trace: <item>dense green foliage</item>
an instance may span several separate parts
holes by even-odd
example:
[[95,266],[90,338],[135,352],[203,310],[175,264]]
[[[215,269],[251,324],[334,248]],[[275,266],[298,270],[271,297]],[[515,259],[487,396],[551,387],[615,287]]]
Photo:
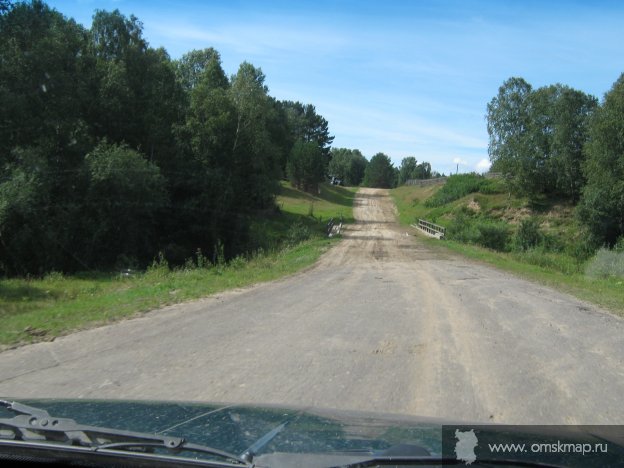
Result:
[[587,243],[590,250],[605,244],[611,247],[624,233],[624,74],[616,82],[600,104],[594,97],[560,84],[534,89],[523,78],[511,78],[503,83],[498,93],[487,106],[488,133],[490,137],[489,151],[493,171],[501,171],[511,192],[537,200],[549,197],[565,199],[578,204],[577,213],[589,232]]
[[317,188],[318,184],[323,178],[325,171],[321,151],[318,146],[313,142],[306,142],[302,140],[297,140],[291,152],[287,167],[288,175],[293,185],[305,191],[312,191]]
[[449,176],[445,184],[431,197],[426,200],[425,206],[432,207],[441,206],[474,192],[491,193],[496,193],[497,189],[496,182],[474,173],[458,174]]
[[353,186],[357,186],[362,183],[368,162],[359,150],[355,149],[354,150],[343,148],[336,148],[331,150],[331,158],[328,169],[329,174],[341,180],[344,185]]
[[428,179],[432,177],[431,163],[425,162],[418,163],[415,157],[410,156],[410,157],[403,158],[400,166],[398,170],[399,172],[397,185],[401,185],[411,179]]
[[0,27],[0,253],[0,275],[40,274],[53,270],[69,271],[122,266],[146,266],[161,250],[172,264],[181,264],[199,249],[214,260],[219,253],[230,259],[252,247],[249,228],[258,212],[272,209],[281,178],[285,176],[290,157],[299,157],[301,144],[308,149],[307,168],[312,167],[313,175],[305,174],[304,184],[310,187],[324,178],[329,161],[331,141],[327,121],[310,105],[273,99],[269,94],[262,70],[244,62],[230,79],[223,70],[219,53],[211,48],[190,52],[173,61],[164,49],[152,49],[143,37],[143,25],[135,16],[127,17],[118,12],[95,11],[91,28],[86,29],[38,0],[29,3],[1,4]]
[[382,153],[378,153],[373,156],[366,167],[363,181],[363,185],[368,187],[385,188],[393,188],[396,184],[396,176],[395,169],[389,157]]
[[620,237],[624,236],[624,74],[619,78],[605,97],[603,105],[597,110],[591,122],[589,139],[586,145],[587,160],[585,164],[585,172],[587,181],[579,207],[579,216],[590,229],[594,242],[599,245],[603,243],[613,246]]
[[530,84],[521,78],[510,78],[499,89],[498,93],[487,106],[487,125],[490,138],[489,153],[493,164],[492,170],[502,172],[514,193],[533,197],[545,194],[562,196],[576,201],[585,182],[582,171],[583,157],[583,146],[587,138],[589,118],[597,105],[596,98],[559,84],[533,90]]

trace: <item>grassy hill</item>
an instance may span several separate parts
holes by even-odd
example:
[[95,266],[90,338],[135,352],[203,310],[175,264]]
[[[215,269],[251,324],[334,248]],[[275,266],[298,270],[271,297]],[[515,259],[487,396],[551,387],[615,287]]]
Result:
[[161,257],[148,270],[123,274],[119,272],[87,272],[71,276],[58,273],[49,274],[43,278],[14,279],[0,279],[0,349],[36,341],[50,340],[75,330],[107,323],[136,315],[143,312],[167,305],[192,300],[222,291],[271,280],[296,272],[314,263],[335,239],[326,239],[325,228],[328,218],[343,215],[345,222],[353,220],[352,205],[356,189],[322,185],[320,193],[315,195],[304,193],[283,184],[281,194],[277,200],[277,209],[259,214],[251,229],[257,248],[255,253],[215,265],[201,257],[189,260],[185,266],[171,269]]
[[435,248],[447,248],[475,259],[481,260],[547,285],[560,289],[624,315],[624,278],[619,275],[624,254],[616,252],[601,252],[611,259],[605,263],[596,252],[585,243],[586,233],[574,214],[575,207],[568,201],[552,199],[531,200],[512,196],[506,191],[502,181],[468,174],[450,177],[446,184],[426,187],[404,186],[391,190],[398,209],[400,222],[408,226],[420,217],[448,228],[445,242],[425,240]]

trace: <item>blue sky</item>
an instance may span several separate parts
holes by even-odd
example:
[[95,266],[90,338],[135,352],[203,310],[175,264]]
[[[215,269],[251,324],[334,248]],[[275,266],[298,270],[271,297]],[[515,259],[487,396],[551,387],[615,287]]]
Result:
[[380,151],[389,155],[397,167],[404,156],[414,156],[420,161],[429,161],[439,172],[469,171],[487,168],[486,106],[506,78],[521,76],[536,87],[560,82],[601,98],[624,70],[624,2],[616,1],[442,1],[391,0],[377,1],[217,1],[55,0],[47,3],[88,27],[95,9],[119,10],[125,15],[135,14],[144,23],[144,35],[152,47],[162,46],[176,59],[189,50],[213,47],[220,52],[226,73],[233,74],[243,60],[263,69],[272,96],[315,104],[317,111],[329,121],[335,147],[359,148],[368,158]]

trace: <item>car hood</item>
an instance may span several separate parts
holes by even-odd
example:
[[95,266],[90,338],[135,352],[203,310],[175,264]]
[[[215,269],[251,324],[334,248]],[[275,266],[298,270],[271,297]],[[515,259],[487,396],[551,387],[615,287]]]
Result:
[[[610,426],[515,426],[469,423],[431,418],[302,407],[263,406],[216,403],[100,400],[14,399],[20,403],[43,409],[55,417],[73,419],[80,424],[179,437],[197,444],[206,445],[239,455],[253,448],[257,465],[276,466],[329,466],[348,463],[372,456],[427,456],[456,459],[471,462],[475,459],[532,461],[564,466],[624,466],[624,434],[621,428]],[[525,452],[492,451],[491,444],[512,444],[525,444]],[[592,453],[578,451],[580,444],[591,444]],[[607,452],[596,450],[597,444],[608,444]],[[543,444],[538,452],[530,450],[535,444]],[[0,418],[11,416],[0,413]]]

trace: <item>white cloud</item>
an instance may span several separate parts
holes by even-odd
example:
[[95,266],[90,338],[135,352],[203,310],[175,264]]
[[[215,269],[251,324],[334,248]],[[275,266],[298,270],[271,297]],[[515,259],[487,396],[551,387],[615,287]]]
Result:
[[491,162],[487,159],[484,158],[479,161],[475,167],[476,171],[479,172],[486,172],[490,169],[491,165]]

